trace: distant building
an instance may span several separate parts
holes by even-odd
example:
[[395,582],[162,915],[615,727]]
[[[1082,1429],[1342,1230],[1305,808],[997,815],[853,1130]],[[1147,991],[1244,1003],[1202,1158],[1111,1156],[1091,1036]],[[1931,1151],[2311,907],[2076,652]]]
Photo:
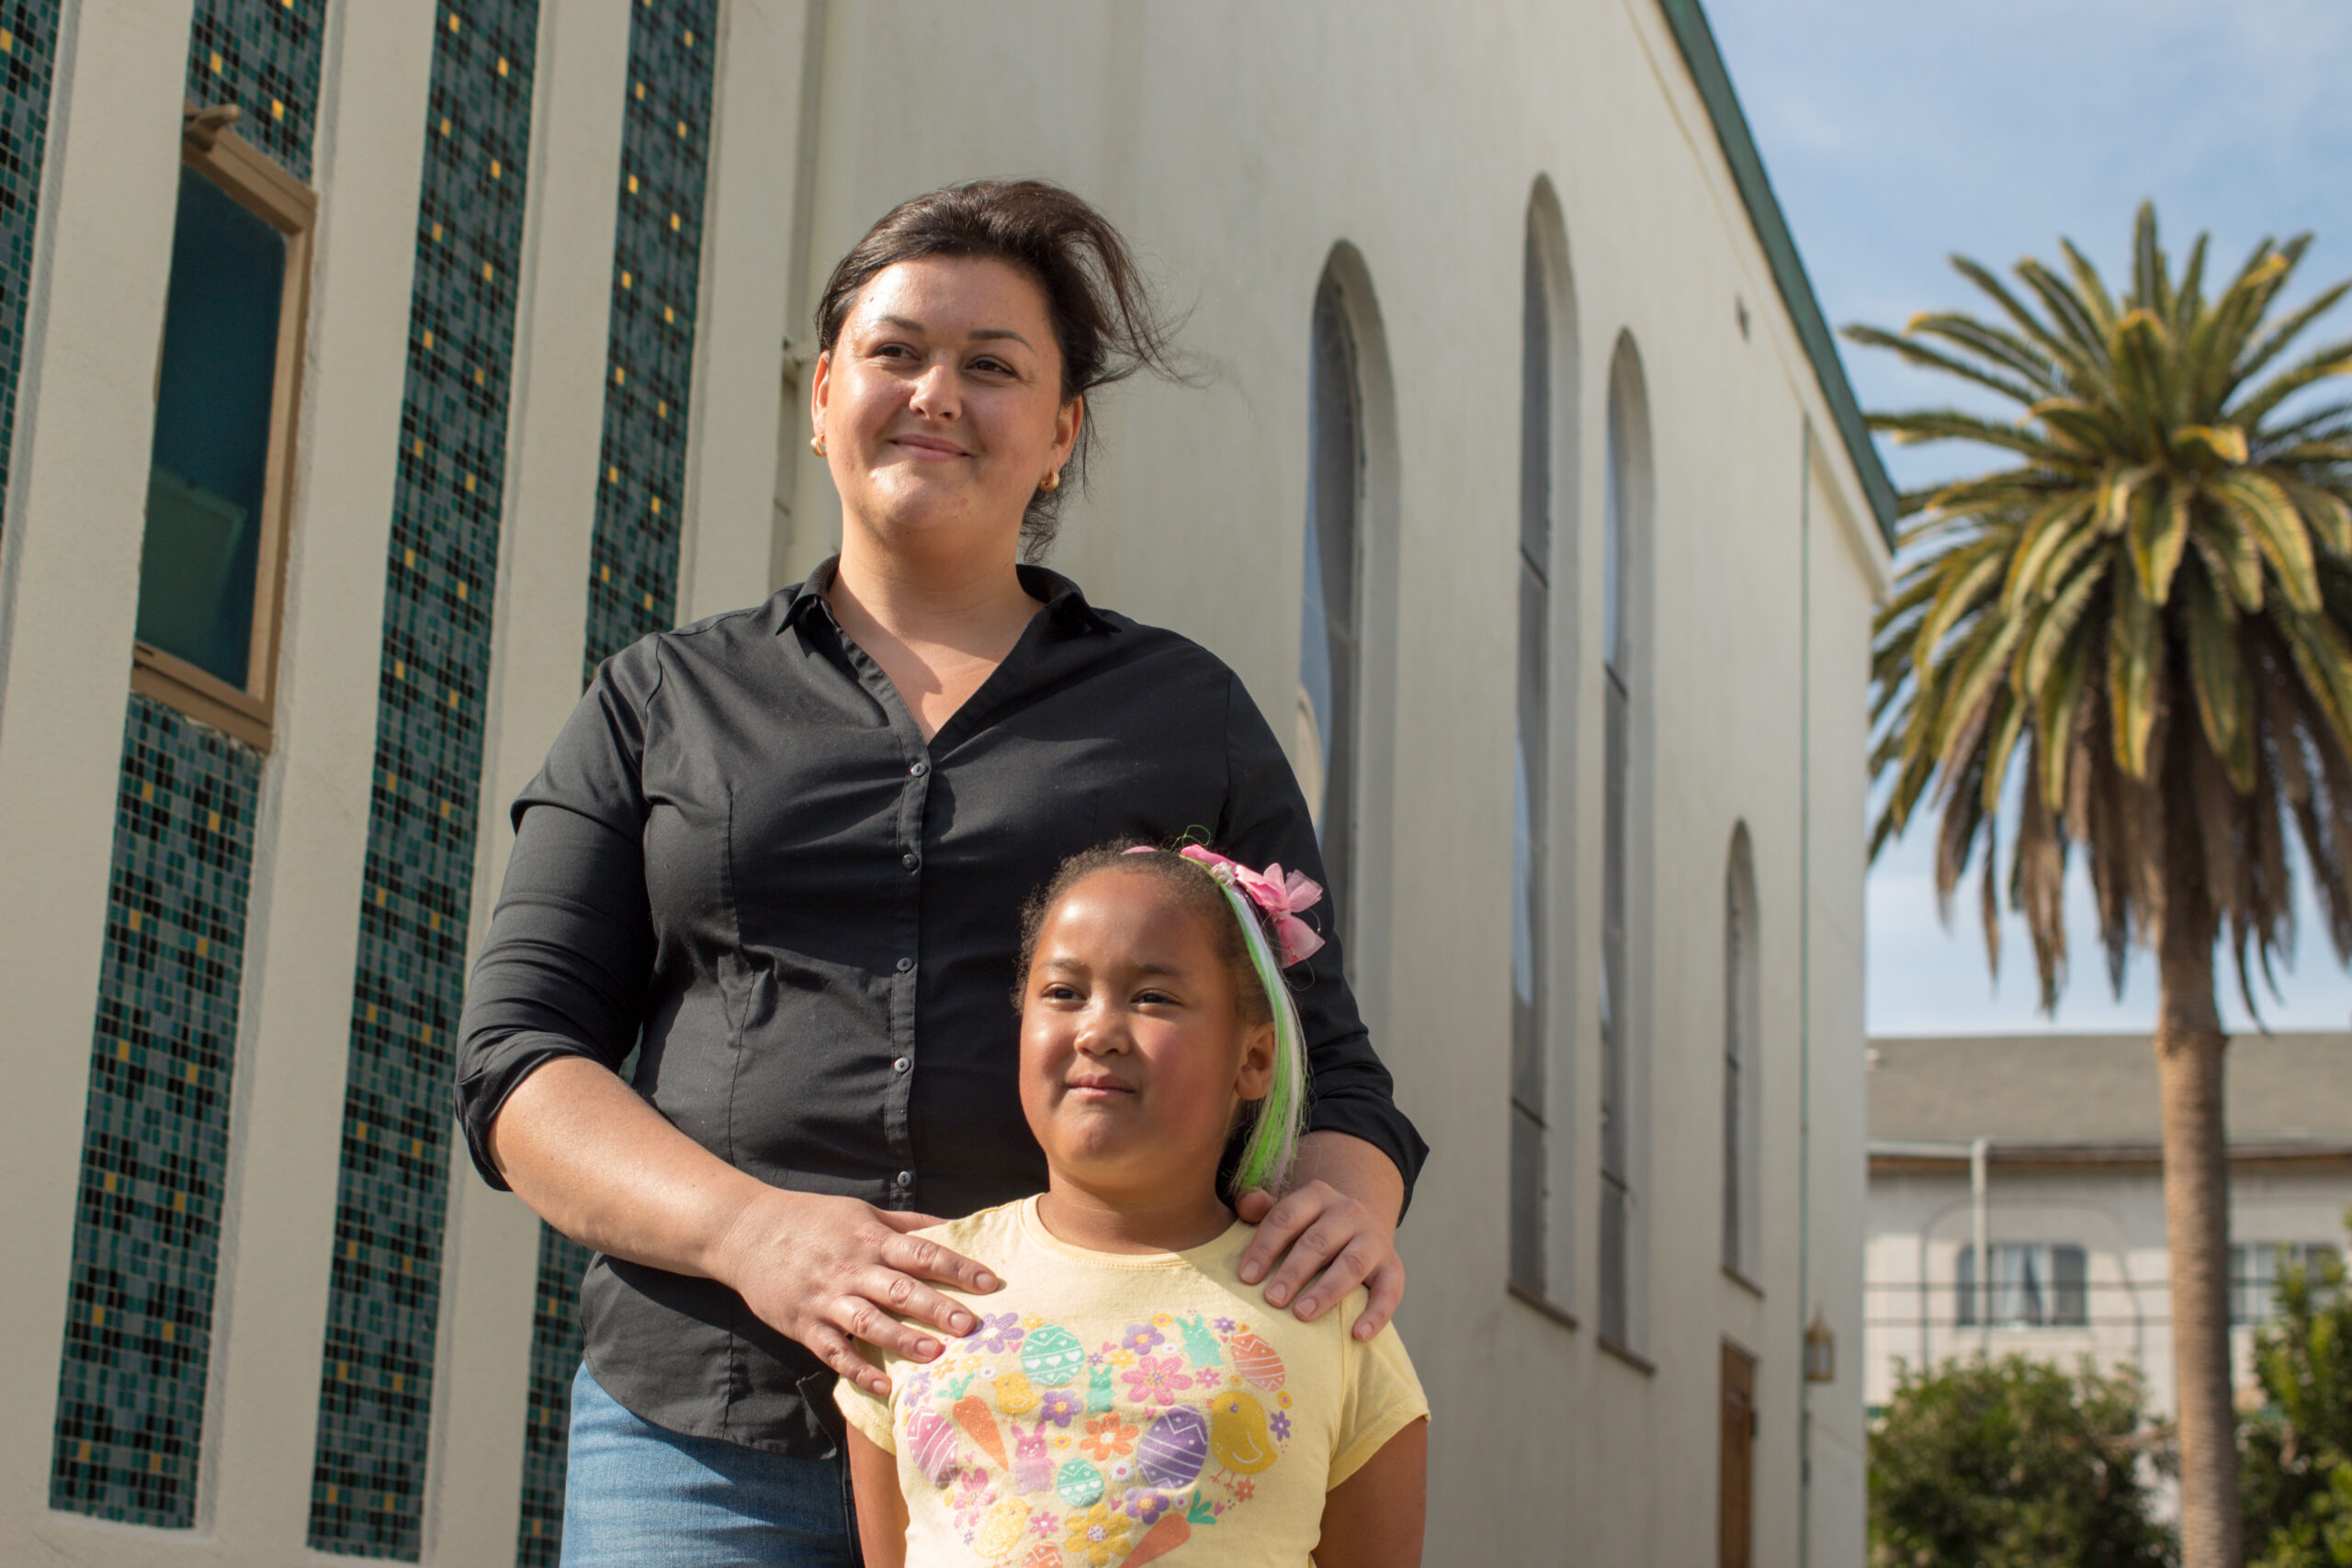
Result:
[[[1873,1409],[1889,1400],[1899,1362],[1916,1368],[1977,1354],[2020,1353],[2070,1366],[2086,1353],[2106,1368],[2139,1368],[2156,1412],[2172,1412],[2174,1382],[2156,1068],[2147,1036],[2052,1035],[1988,1038],[1874,1040],[1869,1052],[1869,1171],[1864,1398]],[[2233,1344],[2239,1382],[2249,1382],[2252,1326],[2271,1312],[2274,1280],[2282,1265],[2342,1255],[2352,1190],[2352,1034],[2240,1035],[2228,1048]],[[1980,1275],[1974,1244],[1981,1208],[1990,1268]],[[1980,1179],[1972,1185],[1972,1153],[1982,1140]]]

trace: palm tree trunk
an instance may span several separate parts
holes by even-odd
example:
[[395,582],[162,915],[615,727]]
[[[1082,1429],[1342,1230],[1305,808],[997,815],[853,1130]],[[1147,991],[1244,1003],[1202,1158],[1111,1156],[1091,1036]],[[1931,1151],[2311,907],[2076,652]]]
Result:
[[2155,1036],[2162,1121],[2164,1195],[2170,1265],[2174,1360],[2178,1417],[2183,1568],[2242,1568],[2243,1548],[2228,1322],[2228,1175],[2223,1110],[2225,1045],[2213,997],[2213,927],[2209,920],[2167,919],[2160,948],[2160,1001]]

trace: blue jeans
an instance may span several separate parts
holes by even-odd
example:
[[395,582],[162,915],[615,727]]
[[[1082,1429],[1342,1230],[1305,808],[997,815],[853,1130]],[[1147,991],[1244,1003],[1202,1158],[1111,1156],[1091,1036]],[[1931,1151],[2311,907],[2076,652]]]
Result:
[[573,1379],[561,1558],[562,1568],[660,1568],[670,1563],[702,1568],[859,1568],[854,1509],[845,1461],[797,1460],[716,1439],[682,1435],[646,1422],[610,1398],[583,1365]]

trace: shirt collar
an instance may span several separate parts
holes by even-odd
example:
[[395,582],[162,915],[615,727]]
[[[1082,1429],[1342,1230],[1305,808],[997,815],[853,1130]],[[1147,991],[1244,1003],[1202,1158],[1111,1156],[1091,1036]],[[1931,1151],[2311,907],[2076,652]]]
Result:
[[[1023,590],[1044,604],[1046,612],[1065,628],[1114,632],[1117,625],[1089,604],[1076,582],[1044,567],[1022,564],[1015,567]],[[831,617],[826,593],[833,581],[839,559],[837,555],[823,561],[794,590],[778,626],[779,632],[791,626],[814,605],[829,621]]]

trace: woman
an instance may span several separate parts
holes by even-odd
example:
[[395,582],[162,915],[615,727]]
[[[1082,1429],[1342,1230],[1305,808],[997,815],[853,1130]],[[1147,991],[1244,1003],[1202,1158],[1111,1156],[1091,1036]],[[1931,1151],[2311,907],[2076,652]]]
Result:
[[[838,265],[820,300],[812,439],[842,496],[842,554],[763,605],[644,640],[606,662],[515,810],[517,845],[467,1004],[458,1104],[477,1167],[598,1254],[581,1287],[587,1359],[574,1384],[564,1561],[855,1562],[831,1385],[835,1373],[888,1393],[854,1337],[923,1361],[975,1322],[931,1285],[992,1291],[984,1269],[904,1233],[1040,1190],[1045,1168],[1018,1107],[1012,988],[1019,905],[1069,854],[1116,835],[1170,839],[1199,825],[1244,859],[1323,874],[1305,805],[1271,732],[1229,670],[1184,638],[1093,609],[1069,581],[1022,561],[1048,544],[1066,468],[1083,474],[1088,394],[1145,365],[1168,369],[1166,343],[1122,239],[1084,202],[1050,184],[983,181],[920,197],[889,212]],[[1366,1282],[1365,1336],[1388,1321],[1403,1289],[1393,1231],[1424,1151],[1370,1047],[1331,944],[1301,995],[1315,1100],[1291,1191],[1240,1200],[1261,1231],[1241,1270],[1277,1306],[1312,1319]],[[633,1088],[616,1073],[637,1046]]]

